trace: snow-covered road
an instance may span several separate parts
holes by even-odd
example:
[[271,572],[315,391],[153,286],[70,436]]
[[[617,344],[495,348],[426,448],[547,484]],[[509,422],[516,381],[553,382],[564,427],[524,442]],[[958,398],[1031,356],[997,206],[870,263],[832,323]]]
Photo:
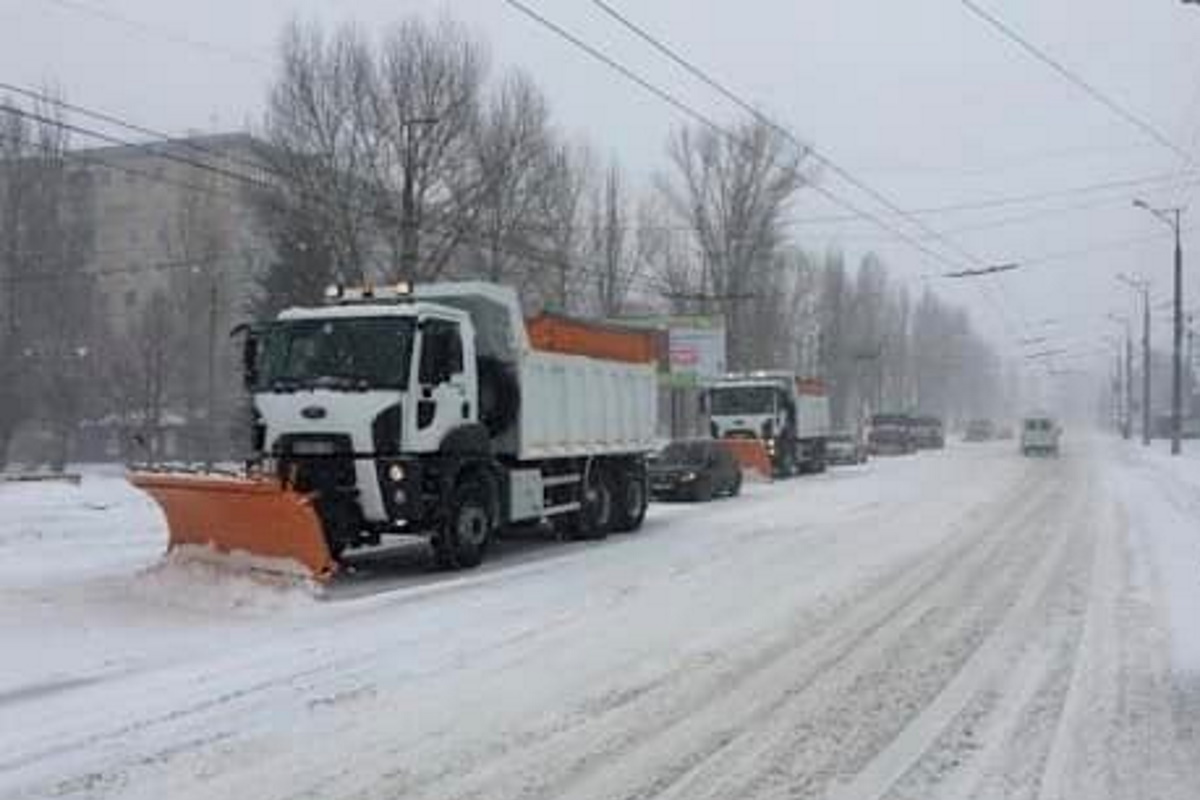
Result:
[[703,506],[655,505],[643,532],[590,545],[519,544],[473,574],[430,576],[401,560],[391,575],[352,580],[325,598],[231,579],[194,565],[155,566],[164,536],[153,506],[112,477],[88,478],[82,487],[0,486],[0,797],[515,798],[1196,798],[1200,787],[1200,460],[1173,461],[1122,442],[1076,444],[1062,460],[1022,460],[1010,443],[966,446],[749,490],[747,497]]

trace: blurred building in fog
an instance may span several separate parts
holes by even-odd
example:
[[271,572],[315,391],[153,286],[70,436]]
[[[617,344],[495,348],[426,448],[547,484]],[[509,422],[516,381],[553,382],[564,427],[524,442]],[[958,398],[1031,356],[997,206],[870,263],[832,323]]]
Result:
[[[253,192],[267,183],[260,165],[261,143],[246,133],[225,133],[72,151],[77,170],[86,177],[94,245],[83,271],[93,277],[103,341],[95,356],[105,361],[100,378],[111,384],[80,430],[79,458],[197,459],[230,456],[240,423],[241,391],[237,355],[228,331],[246,318],[256,279],[268,257],[266,242],[256,222]],[[210,357],[214,372],[210,387]]]

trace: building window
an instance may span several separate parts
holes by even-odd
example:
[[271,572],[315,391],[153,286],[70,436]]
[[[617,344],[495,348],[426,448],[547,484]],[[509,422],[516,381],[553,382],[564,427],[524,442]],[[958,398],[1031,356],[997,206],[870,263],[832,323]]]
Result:
[[134,308],[137,302],[137,289],[128,289],[124,294],[124,305],[127,310]]

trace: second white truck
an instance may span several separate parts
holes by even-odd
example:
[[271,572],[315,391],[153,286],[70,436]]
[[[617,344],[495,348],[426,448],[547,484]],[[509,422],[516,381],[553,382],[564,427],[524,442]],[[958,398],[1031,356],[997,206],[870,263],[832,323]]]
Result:
[[801,473],[823,472],[827,465],[827,441],[832,432],[829,400],[822,382],[781,371],[757,371],[745,373],[731,373],[709,385],[704,396],[712,438],[718,439],[753,439],[762,441],[776,477],[786,477]]

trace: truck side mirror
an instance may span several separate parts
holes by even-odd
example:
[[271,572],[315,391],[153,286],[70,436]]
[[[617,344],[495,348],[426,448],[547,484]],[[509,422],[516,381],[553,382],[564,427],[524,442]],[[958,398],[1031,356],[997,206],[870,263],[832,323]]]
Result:
[[230,333],[231,337],[243,336],[242,351],[242,370],[243,384],[247,391],[253,391],[257,385],[259,376],[258,364],[259,358],[259,345],[258,330],[249,324],[239,324]]
[[251,392],[257,385],[259,378],[258,362],[259,348],[259,340],[255,334],[248,332],[244,340],[242,352],[243,370],[243,382],[246,389]]

